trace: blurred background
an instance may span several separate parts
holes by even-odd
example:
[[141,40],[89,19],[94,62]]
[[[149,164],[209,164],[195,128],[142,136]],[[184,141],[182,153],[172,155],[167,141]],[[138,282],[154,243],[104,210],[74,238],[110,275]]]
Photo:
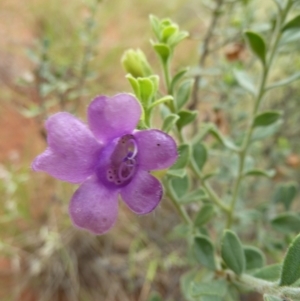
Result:
[[[0,300],[40,301],[107,300],[137,301],[186,300],[180,290],[185,288],[181,277],[195,263],[186,256],[187,247],[183,239],[184,229],[177,226],[180,220],[169,201],[165,197],[155,212],[143,217],[136,216],[120,202],[119,218],[115,227],[106,235],[99,237],[74,229],[68,217],[68,202],[76,187],[56,180],[44,173],[33,173],[30,168],[31,161],[46,147],[45,132],[43,126],[46,117],[57,111],[69,111],[84,120],[86,108],[92,98],[99,94],[113,95],[120,92],[132,92],[120,63],[123,52],[129,48],[141,48],[157,73],[161,75],[158,60],[148,41],[153,37],[149,23],[149,13],[162,18],[169,17],[191,35],[180,44],[175,54],[172,67],[173,71],[190,66],[189,77],[200,76],[199,103],[195,108],[199,111],[199,122],[214,122],[224,134],[239,140],[245,123],[250,96],[240,85],[232,69],[248,70],[256,81],[259,67],[246,48],[241,33],[246,29],[254,29],[267,37],[274,24],[275,8],[273,1],[165,0],[145,0],[111,1],[77,0],[68,1],[50,0],[0,0],[0,224]],[[300,178],[299,82],[295,82],[287,88],[271,91],[264,107],[284,110],[284,124],[271,132],[276,134],[256,146],[253,153],[262,165],[274,169],[276,173],[274,179],[250,183],[249,198],[266,201],[271,198],[275,185],[280,181],[294,181]],[[278,81],[300,69],[300,35],[295,32],[281,49],[283,56],[278,57],[272,77]],[[215,182],[216,189],[226,192],[226,186],[235,158],[228,158],[221,165],[214,150],[209,168],[213,171],[218,167],[219,175]],[[209,37],[209,49],[203,61],[199,62]],[[197,211],[197,205],[191,203],[189,211]]]

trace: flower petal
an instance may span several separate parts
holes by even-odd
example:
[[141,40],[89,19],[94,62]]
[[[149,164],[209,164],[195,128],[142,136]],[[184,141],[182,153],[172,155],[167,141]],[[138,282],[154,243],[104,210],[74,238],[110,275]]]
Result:
[[95,171],[96,166],[98,162],[100,153],[102,146],[95,138],[86,125],[70,114],[65,112],[54,114],[46,122],[47,133],[48,132],[47,140],[49,148],[35,159],[32,165],[33,170],[38,171],[44,171],[56,178],[65,181],[73,183],[78,183],[82,182]]
[[108,141],[117,137],[130,133],[134,130],[137,125],[140,118],[141,112],[141,107],[138,101],[132,96],[128,94],[118,94],[111,98],[104,96],[99,96],[94,99],[88,108],[88,120],[90,128],[94,135],[101,141]]
[[69,207],[69,211],[73,224],[78,227],[85,229],[97,235],[103,234],[108,231],[114,224],[116,220],[118,212],[118,191],[110,191],[101,185],[96,177],[92,177],[86,181],[77,189],[72,198]]
[[161,184],[158,180],[147,172],[142,170],[139,170],[134,177],[130,183],[121,190],[121,196],[124,201],[132,211],[138,214],[146,214],[154,210],[159,203],[162,197],[163,192]]
[[152,129],[150,130],[145,130],[134,133],[138,148],[138,159],[140,167],[145,170],[154,170],[167,168],[174,164],[178,156],[176,144],[173,138],[167,134],[161,131]]

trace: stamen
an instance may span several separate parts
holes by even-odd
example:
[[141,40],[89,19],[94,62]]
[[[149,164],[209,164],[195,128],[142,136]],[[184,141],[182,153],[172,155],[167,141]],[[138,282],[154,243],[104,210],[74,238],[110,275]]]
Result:
[[127,158],[130,159],[134,159],[138,152],[138,149],[136,141],[134,139],[130,139],[127,143],[128,151]]

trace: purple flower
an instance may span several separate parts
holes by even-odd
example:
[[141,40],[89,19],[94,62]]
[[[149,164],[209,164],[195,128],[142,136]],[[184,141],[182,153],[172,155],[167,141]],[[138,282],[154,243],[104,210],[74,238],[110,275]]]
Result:
[[104,96],[98,96],[89,105],[87,114],[88,126],[69,113],[63,112],[52,115],[46,122],[48,148],[33,161],[32,168],[36,171],[44,171],[58,179],[72,183],[82,183],[74,194],[69,205],[69,211],[72,221],[77,227],[86,229],[95,234],[102,234],[108,231],[116,221],[118,209],[118,195],[120,194],[123,200],[132,211],[138,214],[146,214],[155,209],[162,197],[162,187],[159,181],[148,172],[152,170],[164,169],[170,167],[177,160],[177,150],[175,140],[162,131],[152,129],[139,131],[135,130],[141,115],[141,107],[137,100],[129,94],[119,94],[111,98]]

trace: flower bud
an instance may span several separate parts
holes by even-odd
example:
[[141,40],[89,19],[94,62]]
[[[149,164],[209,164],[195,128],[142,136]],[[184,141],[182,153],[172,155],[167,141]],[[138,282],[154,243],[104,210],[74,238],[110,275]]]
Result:
[[152,70],[148,62],[146,57],[143,52],[139,49],[136,50],[130,49],[123,54],[121,61],[122,65],[126,72],[131,74],[134,78],[141,77],[146,77],[153,74]]

